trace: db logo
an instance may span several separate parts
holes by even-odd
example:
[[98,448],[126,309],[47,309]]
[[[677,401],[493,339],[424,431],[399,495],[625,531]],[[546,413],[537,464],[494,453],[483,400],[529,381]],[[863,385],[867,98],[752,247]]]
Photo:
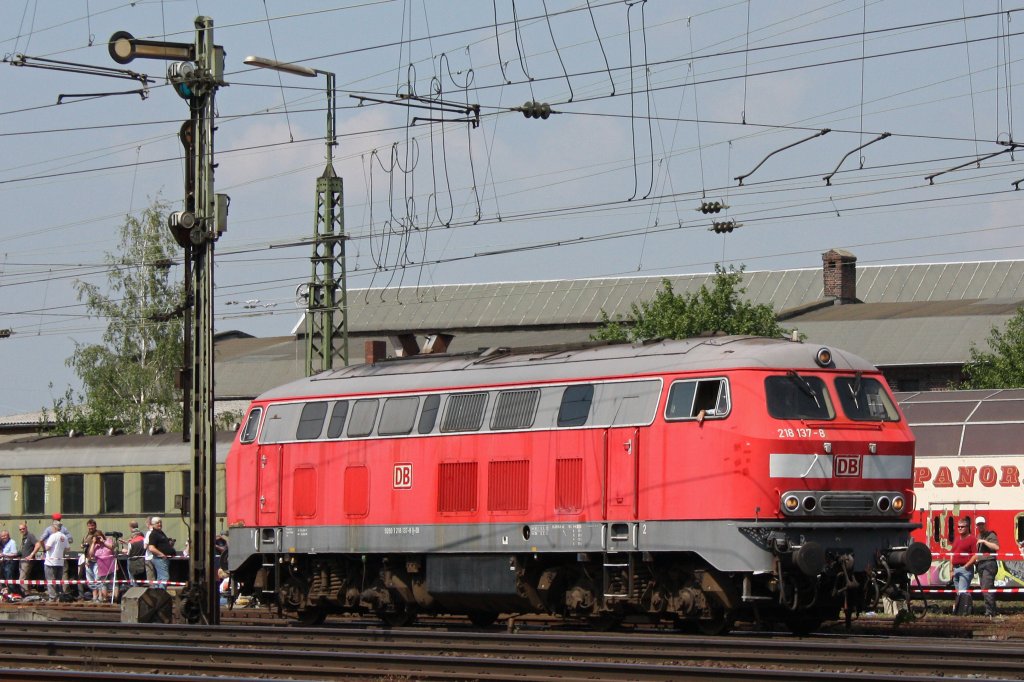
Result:
[[399,463],[394,465],[393,483],[393,487],[397,489],[412,488],[413,465],[410,463]]
[[833,460],[834,472],[834,476],[839,477],[859,477],[861,474],[861,457],[858,455],[836,455]]

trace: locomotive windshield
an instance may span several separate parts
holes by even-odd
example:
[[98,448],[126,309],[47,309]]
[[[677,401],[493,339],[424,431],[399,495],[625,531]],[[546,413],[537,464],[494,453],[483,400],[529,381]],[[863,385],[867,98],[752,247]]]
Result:
[[825,383],[818,377],[801,375],[791,371],[784,376],[770,376],[765,379],[765,388],[769,415],[776,419],[831,420],[835,414]]
[[843,411],[849,419],[861,421],[899,421],[899,415],[887,393],[879,381],[872,378],[862,378],[859,374],[855,377],[840,377],[835,379],[835,385]]

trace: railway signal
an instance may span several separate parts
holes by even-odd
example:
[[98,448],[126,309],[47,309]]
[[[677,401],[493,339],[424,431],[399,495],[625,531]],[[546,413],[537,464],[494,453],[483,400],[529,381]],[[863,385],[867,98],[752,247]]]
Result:
[[187,156],[184,209],[170,215],[168,226],[177,241],[185,250],[186,282],[191,313],[186,322],[186,371],[185,403],[192,406],[191,414],[186,410],[186,424],[190,425],[193,458],[189,564],[190,570],[189,586],[182,597],[182,612],[189,622],[219,623],[219,602],[212,544],[216,533],[216,464],[214,412],[213,292],[214,243],[226,229],[228,196],[213,193],[215,92],[223,84],[224,48],[213,43],[213,19],[200,15],[194,21],[195,39],[193,44],[135,39],[129,32],[119,31],[111,36],[108,46],[110,55],[115,62],[125,64],[137,58],[168,60],[167,76],[176,93],[189,104],[190,118],[182,127],[180,137]]

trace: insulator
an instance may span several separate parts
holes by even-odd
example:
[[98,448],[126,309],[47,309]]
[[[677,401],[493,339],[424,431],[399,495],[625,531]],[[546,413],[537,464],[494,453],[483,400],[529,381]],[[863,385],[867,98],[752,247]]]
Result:
[[525,118],[530,118],[533,110],[533,106],[534,102],[532,101],[526,101],[522,106],[522,111]]
[[548,103],[544,103],[539,105],[539,112],[540,118],[544,119],[548,119],[551,113],[551,108]]

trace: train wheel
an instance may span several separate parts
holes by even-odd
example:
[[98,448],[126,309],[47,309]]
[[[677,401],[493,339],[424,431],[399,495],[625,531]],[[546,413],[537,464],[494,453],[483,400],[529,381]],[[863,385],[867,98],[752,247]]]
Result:
[[494,624],[497,620],[499,615],[498,612],[490,611],[472,611],[466,615],[474,626],[483,628]]
[[701,634],[709,636],[715,636],[727,634],[731,630],[735,623],[735,617],[731,610],[720,607],[714,607],[710,618],[702,619],[697,622],[697,629]]

